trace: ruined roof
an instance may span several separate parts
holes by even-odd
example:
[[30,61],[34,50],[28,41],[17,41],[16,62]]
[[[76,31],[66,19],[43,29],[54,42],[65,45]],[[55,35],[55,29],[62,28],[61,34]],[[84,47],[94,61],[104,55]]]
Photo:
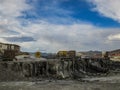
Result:
[[15,44],[14,44],[2,43],[0,41],[0,44],[9,45],[13,45],[19,47],[21,47],[19,45]]

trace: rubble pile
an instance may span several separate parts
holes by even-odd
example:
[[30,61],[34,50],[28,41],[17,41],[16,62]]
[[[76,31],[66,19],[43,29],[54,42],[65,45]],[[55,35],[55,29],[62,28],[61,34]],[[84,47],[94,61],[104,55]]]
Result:
[[[11,81],[18,80],[16,81],[21,80],[25,80],[25,79],[22,73],[20,72],[19,71],[17,67],[14,67],[14,64],[2,63],[0,63],[0,81]],[[16,68],[16,69],[15,70],[15,68]]]
[[87,77],[91,76],[95,77],[93,76],[100,76],[98,77],[102,76],[106,76],[120,74],[120,62],[118,61],[114,61],[107,59],[83,59],[85,60],[80,59],[82,60],[77,61],[79,60],[76,61],[75,66],[75,70],[73,74],[74,77],[77,78],[83,78],[87,76]]
[[87,77],[92,76],[96,76],[107,75],[112,72],[115,71],[120,71],[120,62],[114,62],[109,60],[101,59],[97,59],[88,58],[84,59],[71,59],[63,60],[65,59],[49,60],[37,61],[6,61],[0,62],[0,81],[13,80],[27,80],[35,78],[38,79],[44,78],[49,79],[49,78],[58,79],[63,79],[68,78],[75,79]]
[[73,77],[77,77],[75,78],[80,77],[90,76],[104,74],[109,72],[109,62],[107,59],[106,61],[101,59],[96,60],[94,59],[82,59],[80,60],[76,60],[75,63],[75,70],[73,74],[74,75],[76,75]]

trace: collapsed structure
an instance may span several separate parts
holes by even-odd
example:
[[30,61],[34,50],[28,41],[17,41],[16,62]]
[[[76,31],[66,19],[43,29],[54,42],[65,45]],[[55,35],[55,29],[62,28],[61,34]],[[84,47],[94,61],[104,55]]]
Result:
[[11,59],[11,60],[15,58],[15,56],[19,54],[20,52],[20,46],[16,45],[17,44],[12,44],[0,43],[0,58],[1,56],[4,60],[4,58],[7,59]]
[[[20,46],[13,44],[5,44],[1,43],[0,50],[0,51],[3,61],[0,62],[0,81],[11,80],[24,80],[32,78],[39,78],[37,79],[44,78],[55,78],[59,79],[68,78],[81,78],[87,76],[93,76],[98,75],[107,74],[112,70],[120,70],[120,64],[118,61],[117,63],[112,61],[109,59],[107,54],[102,58],[81,58],[81,56],[76,56],[76,51],[73,50],[69,51],[59,51],[56,56],[56,57],[51,59],[45,58],[40,58],[40,52],[39,54],[39,52],[36,53],[36,57],[39,57],[39,58],[34,58],[26,57],[22,59],[14,61],[15,56],[20,53]],[[10,61],[11,59],[13,61]],[[8,60],[9,58],[10,60]]]

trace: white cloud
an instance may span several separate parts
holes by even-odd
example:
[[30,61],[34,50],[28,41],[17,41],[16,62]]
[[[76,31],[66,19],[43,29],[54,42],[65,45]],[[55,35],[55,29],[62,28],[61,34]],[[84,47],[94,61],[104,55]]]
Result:
[[[38,41],[30,42],[27,50],[29,50],[29,49],[33,51],[39,48],[39,49],[43,49],[49,52],[53,52],[59,50],[67,50],[74,49],[79,51],[82,50],[109,50],[119,48],[119,46],[120,42],[115,43],[115,42],[111,44],[110,39],[108,38],[111,34],[115,34],[120,33],[119,28],[99,28],[94,26],[90,24],[81,24],[83,23],[68,25],[58,25],[47,23],[42,24],[40,23],[33,23],[35,24],[30,24],[28,27],[24,27],[24,29],[26,33],[26,35],[30,35],[29,34],[37,40]],[[25,42],[20,45],[25,48],[27,47],[26,44],[28,45],[28,42]]]
[[[100,28],[93,25],[89,23],[78,22],[70,25],[58,25],[39,20],[33,23],[26,21],[28,25],[26,26],[22,26],[21,23],[22,20],[21,19],[17,19],[16,17],[21,16],[22,13],[21,12],[27,9],[31,9],[32,7],[25,3],[25,0],[0,0],[0,23],[0,31],[1,35],[0,36],[0,42],[14,43],[19,44],[22,48],[22,50],[33,51],[39,50],[38,49],[47,51],[48,52],[55,52],[58,50],[65,50],[74,49],[79,51],[82,50],[105,50],[119,48],[119,46],[120,42],[114,43],[109,42],[110,40],[108,37],[111,35],[115,35],[118,33],[120,33],[119,28]],[[21,37],[23,36],[32,37],[32,38],[36,40],[37,41],[23,42],[24,43],[16,42],[12,41],[14,42],[7,41],[4,37],[9,38]],[[65,19],[66,21],[69,19]]]
[[2,35],[1,33],[0,37],[2,37],[10,35],[14,35],[15,32],[19,34],[20,32],[20,34],[24,34],[24,33],[20,24],[20,21],[17,17],[21,16],[22,14],[21,12],[25,10],[30,10],[32,7],[30,5],[26,4],[26,0],[0,0],[0,32],[2,32]]
[[21,11],[26,10],[29,8],[30,9],[31,8],[28,4],[24,3],[27,1],[25,0],[0,0],[0,11],[3,11],[1,12],[0,12],[1,16],[2,14],[3,16],[8,18],[9,17],[16,17],[21,15]]
[[[13,30],[19,31],[20,34],[18,35],[21,36],[21,35],[33,37],[33,38],[38,41],[25,42],[21,43],[17,42],[13,42],[22,46],[22,50],[33,51],[35,51],[39,49],[42,50],[44,49],[45,50],[48,52],[55,52],[58,50],[67,50],[74,49],[79,51],[82,50],[106,50],[119,48],[119,44],[120,44],[116,43],[111,44],[110,39],[107,37],[111,35],[111,34],[115,34],[120,33],[119,28],[118,29],[116,28],[99,28],[94,26],[90,24],[83,24],[81,23],[69,25],[58,25],[49,23],[45,22],[47,23],[35,23],[30,24],[26,27],[22,27],[22,25],[19,29],[19,27],[17,27]],[[11,35],[7,37],[14,37],[19,36],[17,35],[8,34]],[[2,35],[5,37],[6,37],[6,35]],[[6,42],[5,40],[4,42]]]
[[120,6],[120,0],[87,0],[89,1],[95,5],[96,6],[92,9],[98,12],[102,15],[113,19],[119,22],[120,24],[120,8],[119,10]]
[[118,34],[108,36],[108,39],[111,40],[119,40],[120,42],[120,33]]

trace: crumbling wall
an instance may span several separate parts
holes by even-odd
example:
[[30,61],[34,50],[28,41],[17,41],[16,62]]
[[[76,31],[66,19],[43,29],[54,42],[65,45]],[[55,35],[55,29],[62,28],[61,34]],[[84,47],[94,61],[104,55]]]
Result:
[[24,78],[23,74],[18,70],[19,68],[16,64],[12,63],[0,63],[0,81],[4,81],[15,80],[23,80]]
[[12,80],[29,80],[34,78],[39,79],[44,78],[48,79],[53,78],[61,79],[66,78],[82,78],[87,76],[91,76],[103,74],[107,74],[112,70],[120,69],[120,63],[116,62],[113,62],[109,60],[97,59],[78,59],[80,60],[74,59],[61,59],[63,60],[55,59],[51,59],[53,60],[47,59],[49,60],[37,61],[38,60],[30,61],[4,61],[0,62],[0,81]]
[[24,62],[16,61],[6,61],[0,62],[0,81],[11,80],[28,80],[32,78],[65,78],[70,76],[71,74],[70,75],[72,64],[72,62],[70,61],[53,60],[52,60],[49,60],[45,61],[22,61]]

